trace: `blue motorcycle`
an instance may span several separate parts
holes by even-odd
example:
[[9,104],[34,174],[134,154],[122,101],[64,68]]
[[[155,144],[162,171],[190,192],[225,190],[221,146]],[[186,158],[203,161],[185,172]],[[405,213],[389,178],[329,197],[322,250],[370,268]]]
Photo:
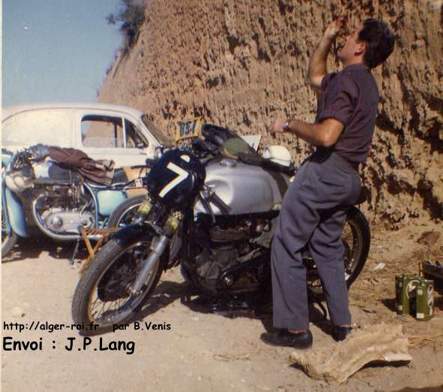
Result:
[[129,197],[130,192],[141,185],[141,176],[145,174],[146,166],[132,167],[132,173],[139,173],[130,179],[120,168],[115,171],[112,185],[102,185],[86,179],[77,171],[66,167],[50,159],[35,160],[30,147],[14,153],[2,148],[2,189],[2,256],[7,255],[16,244],[19,238],[26,238],[43,234],[57,241],[76,241],[81,239],[82,233],[92,233],[87,237],[92,240],[101,238],[95,230],[83,230],[110,227],[125,222],[143,201],[143,196]]

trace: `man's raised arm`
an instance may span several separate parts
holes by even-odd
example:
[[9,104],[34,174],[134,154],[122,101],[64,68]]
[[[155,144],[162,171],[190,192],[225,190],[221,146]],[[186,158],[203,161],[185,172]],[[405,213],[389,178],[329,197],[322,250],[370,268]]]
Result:
[[327,67],[326,63],[328,54],[332,44],[339,31],[342,27],[344,23],[344,18],[339,18],[328,25],[319,44],[310,59],[308,73],[308,79],[310,84],[314,89],[319,90],[323,78],[327,73]]

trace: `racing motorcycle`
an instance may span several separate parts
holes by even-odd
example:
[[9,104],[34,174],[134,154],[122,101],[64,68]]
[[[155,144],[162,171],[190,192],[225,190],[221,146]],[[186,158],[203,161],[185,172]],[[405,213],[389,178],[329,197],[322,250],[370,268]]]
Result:
[[[240,298],[254,306],[269,298],[271,284],[270,261],[270,247],[274,228],[285,192],[295,172],[295,167],[280,155],[268,152],[268,158],[264,158],[230,130],[206,123],[201,129],[200,136],[190,144],[165,151],[155,163],[143,181],[149,192],[147,198],[132,215],[132,223],[120,229],[99,251],[77,284],[72,305],[73,322],[84,325],[94,325],[93,329],[82,331],[83,335],[107,332],[116,325],[130,322],[149,301],[163,271],[180,264],[183,277],[200,297],[211,299],[212,304],[228,303],[233,304]],[[351,207],[347,215],[346,225],[342,239],[346,250],[344,260],[348,287],[356,279],[365,264],[369,250],[370,234],[367,220],[358,208]],[[308,280],[311,290],[321,291],[321,285],[314,263],[307,250],[303,253],[308,272]],[[280,154],[284,147],[276,146]]]
[[[138,178],[128,179],[118,168],[114,174],[115,181],[110,185],[103,185],[85,179],[78,171],[66,167],[50,159],[35,159],[34,150],[30,147],[14,153],[2,148],[2,257],[6,256],[12,249],[20,237],[25,238],[43,234],[57,241],[73,241],[81,239],[82,229],[94,229],[114,226],[123,219],[122,210],[117,208],[123,201],[128,201],[130,205],[136,198],[129,198],[128,191],[136,186]],[[101,238],[99,234],[91,232],[88,236],[92,240]],[[145,173],[146,167],[140,167],[139,171]]]

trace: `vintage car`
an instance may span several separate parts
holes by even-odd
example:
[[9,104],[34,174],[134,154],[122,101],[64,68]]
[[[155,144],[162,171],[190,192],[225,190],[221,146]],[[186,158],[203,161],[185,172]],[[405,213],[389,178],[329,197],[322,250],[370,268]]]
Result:
[[145,163],[146,158],[154,158],[155,150],[159,145],[171,145],[172,141],[149,121],[148,116],[137,110],[125,106],[94,103],[59,103],[51,104],[7,107],[2,109],[2,147],[12,151],[38,143],[78,149],[83,151],[94,159],[113,159],[117,166],[141,165]]

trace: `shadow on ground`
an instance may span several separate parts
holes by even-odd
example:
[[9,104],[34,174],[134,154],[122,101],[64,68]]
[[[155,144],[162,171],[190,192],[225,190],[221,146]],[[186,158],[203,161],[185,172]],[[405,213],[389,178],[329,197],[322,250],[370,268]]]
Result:
[[58,259],[65,259],[72,262],[73,260],[77,262],[86,257],[87,253],[85,246],[79,246],[76,250],[76,242],[56,242],[47,237],[33,237],[31,238],[21,238],[16,246],[11,251],[8,255],[2,257],[2,263],[17,262],[24,259],[38,259],[42,253],[47,252],[52,257]]
[[[257,302],[250,298],[235,297],[235,299],[229,298],[220,298],[216,299],[202,296],[198,296],[192,300],[192,291],[188,291],[188,296],[185,295],[181,297],[181,302],[191,310],[200,313],[210,313],[229,318],[233,318],[242,317],[260,320],[264,328],[267,333],[274,332],[272,317],[272,302],[270,298],[265,301],[261,300]],[[326,309],[317,302],[311,302],[309,307],[310,315],[310,321],[325,333],[330,335],[332,332],[332,326],[327,317]]]
[[154,292],[149,298],[143,305],[142,309],[135,315],[134,321],[139,321],[145,318],[150,314],[154,313],[163,308],[169,305],[176,300],[190,293],[190,287],[185,283],[179,283],[168,281],[162,281],[157,287]]
[[396,302],[395,298],[386,298],[382,300],[382,302],[385,306],[385,307],[394,312],[396,312],[397,311],[396,306]]

